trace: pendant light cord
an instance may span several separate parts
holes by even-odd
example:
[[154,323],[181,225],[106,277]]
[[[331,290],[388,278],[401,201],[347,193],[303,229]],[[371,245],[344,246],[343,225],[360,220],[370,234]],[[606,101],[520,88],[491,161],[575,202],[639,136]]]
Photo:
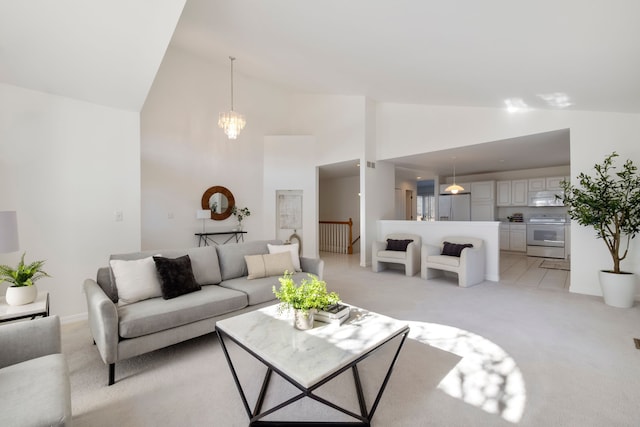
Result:
[[231,61],[231,111],[234,111],[234,104],[233,91],[233,61],[237,58],[230,56],[229,58]]

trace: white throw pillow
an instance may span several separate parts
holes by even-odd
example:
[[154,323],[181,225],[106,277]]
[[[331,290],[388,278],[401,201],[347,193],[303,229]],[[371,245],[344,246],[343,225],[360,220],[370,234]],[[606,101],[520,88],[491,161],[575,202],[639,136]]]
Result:
[[137,260],[110,260],[110,266],[113,272],[119,299],[118,304],[124,305],[150,298],[158,297],[162,296],[161,287],[153,257],[149,257]]
[[276,245],[268,244],[268,249],[270,254],[286,252],[290,252],[293,264],[296,271],[299,272],[301,271],[301,268],[299,256],[299,243],[292,243],[294,244],[282,245]]

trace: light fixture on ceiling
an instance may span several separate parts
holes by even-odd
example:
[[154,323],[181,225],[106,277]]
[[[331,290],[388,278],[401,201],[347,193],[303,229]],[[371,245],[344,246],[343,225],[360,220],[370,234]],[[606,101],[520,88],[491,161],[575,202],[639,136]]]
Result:
[[231,110],[228,112],[219,113],[219,119],[218,124],[220,128],[222,128],[229,139],[236,139],[239,134],[245,126],[246,122],[244,116],[235,112],[234,110],[233,95],[234,95],[233,88],[233,61],[237,58],[230,56],[229,58],[231,62]]
[[454,162],[453,163],[453,184],[449,186],[444,190],[453,194],[456,194],[461,191],[464,191],[464,188],[461,186],[456,184],[455,179],[455,157],[453,157]]

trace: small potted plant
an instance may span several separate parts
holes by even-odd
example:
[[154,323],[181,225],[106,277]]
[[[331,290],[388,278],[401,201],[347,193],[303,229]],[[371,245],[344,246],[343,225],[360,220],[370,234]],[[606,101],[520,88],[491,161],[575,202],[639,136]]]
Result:
[[299,286],[295,284],[292,273],[287,271],[283,277],[279,278],[280,286],[279,290],[273,285],[273,291],[280,303],[278,310],[281,314],[284,310],[294,309],[294,326],[298,329],[304,330],[313,328],[314,314],[318,310],[340,301],[338,294],[334,292],[327,292],[326,283],[310,273],[307,278],[303,279]]
[[235,204],[232,209],[232,213],[236,218],[238,222],[238,230],[242,232],[242,220],[246,217],[250,216],[251,213],[248,207],[240,208],[238,208]]
[[6,265],[0,265],[0,283],[5,282],[13,283],[7,288],[6,297],[6,302],[10,305],[23,305],[33,302],[37,296],[37,289],[34,284],[38,280],[44,277],[51,277],[41,269],[46,261],[35,261],[29,264],[25,264],[24,259],[26,252],[24,252],[18,265],[15,269]]
[[630,242],[640,230],[640,177],[637,173],[637,167],[628,158],[619,171],[615,171],[614,160],[619,155],[614,152],[605,158],[604,163],[594,165],[595,176],[590,176],[583,173],[578,174],[579,186],[574,187],[567,181],[562,182],[564,193],[563,202],[568,208],[568,216],[582,225],[594,227],[596,236],[604,241],[613,261],[613,268],[609,270],[601,270],[599,277],[605,303],[617,307],[633,307],[636,288],[636,277],[634,273],[622,271],[620,264],[627,256],[629,252]]

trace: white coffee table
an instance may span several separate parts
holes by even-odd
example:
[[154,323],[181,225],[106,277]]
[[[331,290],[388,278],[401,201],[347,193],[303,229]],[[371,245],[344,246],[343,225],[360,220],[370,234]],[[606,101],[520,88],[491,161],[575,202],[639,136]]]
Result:
[[6,303],[5,297],[0,297],[0,323],[12,321],[27,318],[33,319],[37,316],[41,316],[45,317],[49,315],[49,296],[48,292],[43,292],[39,291],[35,301],[26,305],[13,306]]
[[[407,323],[352,306],[350,319],[341,325],[333,325],[316,322],[316,327],[306,331],[294,329],[290,316],[277,315],[277,305],[264,308],[219,321],[215,327],[224,352],[250,421],[250,425],[281,425],[284,421],[262,421],[263,418],[305,397],[313,399],[358,420],[348,424],[369,425],[377,407],[409,330]],[[398,337],[398,345],[385,377],[372,405],[367,408],[357,368],[357,364],[389,342]],[[250,408],[227,348],[226,340],[232,341],[268,367],[254,410]],[[360,414],[354,413],[314,394],[314,390],[335,378],[348,369],[352,369],[360,408]],[[299,394],[263,412],[261,408],[268,389],[270,379],[273,371],[300,390]],[[318,425],[322,422],[308,422],[307,425]],[[294,425],[306,425],[296,421]]]

